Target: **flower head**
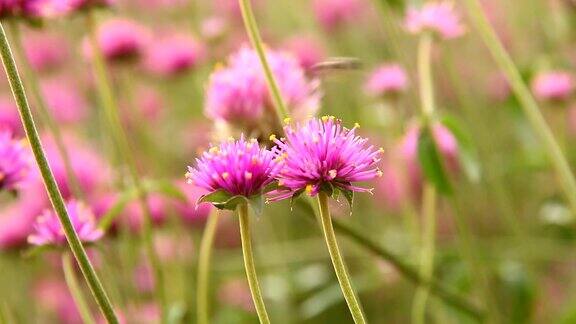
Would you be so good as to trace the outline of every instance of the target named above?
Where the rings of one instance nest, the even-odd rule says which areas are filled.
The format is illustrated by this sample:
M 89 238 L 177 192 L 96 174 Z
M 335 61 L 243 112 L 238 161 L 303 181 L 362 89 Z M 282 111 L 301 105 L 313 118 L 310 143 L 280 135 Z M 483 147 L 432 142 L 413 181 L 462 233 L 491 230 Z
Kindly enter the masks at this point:
M 450 2 L 443 1 L 445 2 L 431 2 L 424 4 L 422 8 L 418 9 L 412 8 L 408 10 L 407 16 L 405 22 L 406 29 L 411 33 L 416 34 L 427 32 L 431 32 L 444 39 L 451 39 L 459 37 L 464 34 L 465 28 L 462 24 L 459 16 Z
M 27 33 L 24 39 L 24 46 L 27 59 L 36 71 L 45 71 L 54 69 L 62 65 L 67 59 L 69 55 L 68 49 L 68 45 L 65 39 L 60 36 L 55 34 L 41 33 L 36 32 L 34 33 Z
M 10 132 L 0 130 L 0 190 L 16 190 L 22 182 L 26 179 L 30 172 L 31 168 L 31 156 L 29 151 L 23 141 L 13 139 Z
M 211 192 L 222 190 L 231 196 L 240 196 L 249 197 L 261 194 L 267 185 L 273 182 L 281 167 L 281 163 L 272 152 L 259 146 L 255 139 L 247 140 L 242 137 L 236 141 L 232 140 L 226 141 L 204 153 L 196 162 L 196 167 L 189 167 L 186 176 L 188 182 Z
M 0 0 L 0 18 L 8 17 L 15 14 L 20 6 L 20 1 L 18 0 Z
M 204 49 L 202 45 L 191 36 L 179 34 L 175 34 L 161 39 L 151 44 L 146 54 L 145 63 L 146 68 L 151 72 L 160 76 L 167 77 L 180 74 L 196 66 L 204 55 Z
M 325 50 L 316 39 L 308 36 L 296 36 L 289 39 L 285 42 L 283 47 L 294 55 L 300 63 L 300 64 L 304 70 L 309 71 L 313 66 L 321 61 L 326 57 Z
M 321 26 L 328 31 L 331 31 L 343 25 L 353 22 L 360 15 L 362 8 L 362 2 L 358 0 L 314 0 L 312 4 L 314 13 Z
M 38 217 L 34 226 L 34 232 L 28 238 L 29 243 L 35 245 L 49 245 L 62 246 L 66 244 L 66 238 L 61 224 L 57 215 L 51 210 L 46 210 L 43 214 Z M 94 215 L 90 209 L 82 203 L 72 200 L 65 205 L 72 224 L 82 242 L 93 242 L 98 240 L 104 235 L 103 231 L 97 228 Z
M 395 95 L 406 90 L 408 86 L 408 78 L 406 73 L 400 65 L 396 64 L 390 64 L 388 65 L 382 65 L 372 72 L 365 85 L 366 92 L 372 96 L 381 97 L 388 95 Z
M 354 182 L 370 180 L 383 174 L 377 167 L 382 151 L 366 144 L 368 140 L 355 134 L 358 125 L 351 129 L 345 128 L 340 120 L 332 116 L 326 116 L 319 119 L 315 118 L 301 124 L 285 126 L 286 139 L 272 139 L 277 145 L 275 150 L 276 158 L 283 161 L 284 165 L 281 171 L 277 176 L 280 188 L 273 200 L 277 200 L 287 198 L 305 191 L 311 195 L 315 195 L 326 188 L 342 190 L 346 192 L 350 191 L 367 192 L 372 190 L 353 185 Z
M 560 101 L 568 99 L 574 90 L 574 79 L 570 73 L 559 71 L 553 71 L 551 72 L 542 73 L 536 76 L 532 83 L 532 89 L 536 97 L 541 100 Z
M 108 20 L 99 26 L 97 38 L 98 45 L 106 59 L 112 61 L 123 61 L 138 58 L 142 53 L 150 38 L 149 32 L 142 26 L 130 20 L 118 18 Z M 91 58 L 93 54 L 90 42 L 84 42 L 84 53 L 86 57 Z
M 245 46 L 229 58 L 227 66 L 216 69 L 211 76 L 208 86 L 205 107 L 205 114 L 212 119 L 221 120 L 247 126 L 254 125 L 262 121 L 266 112 L 272 111 L 272 101 L 261 64 L 256 52 Z M 291 115 L 297 118 L 313 114 L 319 107 L 320 94 L 317 89 L 319 84 L 317 80 L 309 80 L 306 76 L 297 59 L 286 53 L 267 50 L 267 57 L 287 107 L 291 110 Z

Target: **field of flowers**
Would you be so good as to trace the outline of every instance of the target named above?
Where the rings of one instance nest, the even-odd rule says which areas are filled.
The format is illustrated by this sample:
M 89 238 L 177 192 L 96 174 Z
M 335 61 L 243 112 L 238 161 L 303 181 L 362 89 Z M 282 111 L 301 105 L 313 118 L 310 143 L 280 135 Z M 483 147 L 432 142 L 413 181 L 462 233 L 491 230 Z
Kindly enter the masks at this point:
M 0 223 L 0 324 L 25 323 L 199 323 L 576 323 L 576 151 L 570 143 L 576 139 L 576 1 L 567 0 L 0 0 Z

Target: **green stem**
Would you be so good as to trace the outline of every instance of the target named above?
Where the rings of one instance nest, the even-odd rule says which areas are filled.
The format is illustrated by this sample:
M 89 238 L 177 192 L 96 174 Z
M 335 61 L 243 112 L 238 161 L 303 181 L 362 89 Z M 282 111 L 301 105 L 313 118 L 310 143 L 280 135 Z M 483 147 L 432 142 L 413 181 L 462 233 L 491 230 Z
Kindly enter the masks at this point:
M 62 256 L 62 264 L 65 280 L 69 290 L 72 296 L 76 306 L 82 319 L 85 324 L 94 324 L 96 323 L 90 311 L 90 309 L 85 299 L 82 291 L 74 273 L 73 265 L 71 256 L 65 252 Z
M 281 126 L 284 118 L 288 117 L 288 111 L 282 97 L 281 92 L 268 62 L 266 55 L 265 50 L 256 21 L 255 19 L 250 0 L 239 0 L 239 2 L 245 27 L 252 45 L 256 51 L 259 57 L 262 66 L 275 108 L 276 115 Z
M 328 196 L 323 192 L 318 193 L 318 203 L 323 232 L 332 262 L 343 294 L 355 323 L 366 323 L 362 309 L 357 297 L 352 286 L 346 266 L 339 249 L 328 206 Z
M 91 291 L 107 321 L 114 324 L 119 323 L 108 297 L 92 265 L 89 260 L 69 217 L 62 197 L 45 155 L 26 96 L 22 81 L 19 75 L 9 43 L 5 33 L 3 25 L 0 22 L 0 52 L 5 71 L 9 81 L 11 89 L 17 104 L 22 123 L 45 185 L 47 192 L 53 207 L 60 221 L 69 245 L 78 263 Z
M 433 35 L 429 33 L 426 33 L 421 36 L 418 48 L 418 66 L 419 88 L 421 100 L 422 115 L 427 123 L 434 113 L 435 109 L 434 87 L 433 87 L 431 58 L 432 58 Z
M 15 56 L 21 64 L 22 72 L 36 104 L 42 120 L 48 128 L 53 137 L 57 150 L 61 157 L 66 174 L 71 190 L 75 197 L 79 199 L 84 198 L 84 194 L 82 190 L 77 177 L 73 170 L 69 155 L 59 128 L 48 107 L 40 89 L 40 84 L 25 54 L 20 29 L 16 20 L 10 20 L 9 25 L 10 31 L 13 37 L 13 45 Z
M 209 295 L 209 278 L 212 254 L 214 239 L 216 232 L 220 215 L 218 210 L 214 210 L 209 216 L 207 222 L 201 241 L 199 251 L 198 271 L 197 294 L 197 324 L 210 324 Z
M 238 206 L 237 211 L 238 209 L 240 231 L 241 237 L 242 249 L 246 272 L 247 277 L 253 301 L 261 324 L 269 324 L 270 322 L 265 306 L 258 282 L 254 261 L 251 239 L 248 208 L 248 205 L 244 203 Z
M 423 202 L 423 230 L 422 245 L 420 263 L 420 276 L 429 282 L 433 277 L 436 230 L 436 191 L 434 186 L 428 183 L 424 185 Z M 426 307 L 430 291 L 430 286 L 419 286 L 416 292 L 412 312 L 412 323 L 425 323 Z
M 143 219 L 142 232 L 146 253 L 154 273 L 154 277 L 156 285 L 156 294 L 159 299 L 160 303 L 162 323 L 167 322 L 167 300 L 164 286 L 163 273 L 160 264 L 160 260 L 154 247 L 151 219 L 151 213 L 147 201 L 147 195 L 146 190 L 141 181 L 136 162 L 129 143 L 128 138 L 122 125 L 119 114 L 119 108 L 112 88 L 112 84 L 107 69 L 105 60 L 97 39 L 97 28 L 95 18 L 92 11 L 86 12 L 86 22 L 93 54 L 93 67 L 97 86 L 111 134 L 123 162 L 127 164 L 131 180 L 137 192 L 139 203 L 144 215 Z
M 477 0 L 463 0 L 473 24 L 480 34 L 496 62 L 507 78 L 525 113 L 534 130 L 541 141 L 555 170 L 562 189 L 573 213 L 576 214 L 576 181 L 568 163 L 557 141 L 541 113 L 537 103 L 508 53 L 498 38 L 485 15 L 481 6 Z

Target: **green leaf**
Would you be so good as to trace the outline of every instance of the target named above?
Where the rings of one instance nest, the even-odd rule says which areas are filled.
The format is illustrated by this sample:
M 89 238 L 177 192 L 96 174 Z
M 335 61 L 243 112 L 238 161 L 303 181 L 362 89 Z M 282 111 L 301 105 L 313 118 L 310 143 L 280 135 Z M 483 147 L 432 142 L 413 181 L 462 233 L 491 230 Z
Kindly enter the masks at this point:
M 354 191 L 340 188 L 339 190 L 340 190 L 346 199 L 349 205 L 350 209 L 352 209 L 353 205 L 354 195 Z
M 331 182 L 330 182 L 324 181 L 326 182 L 322 182 L 320 186 L 320 191 L 325 192 L 331 198 L 334 192 L 334 187 Z
M 249 203 L 250 201 L 244 196 L 237 195 L 232 197 L 226 201 L 224 202 L 217 203 L 213 203 L 216 208 L 224 210 L 232 210 L 232 211 L 236 210 L 237 206 L 241 204 Z
M 475 147 L 468 133 L 461 127 L 461 123 L 455 117 L 448 115 L 444 115 L 440 121 L 452 134 L 457 141 L 459 150 L 458 157 L 461 167 L 468 178 L 471 182 L 476 183 L 481 179 L 481 168 L 479 164 Z
M 238 205 L 242 203 L 250 203 L 250 201 L 247 197 L 239 195 L 233 196 L 223 190 L 217 190 L 213 192 L 203 196 L 198 200 L 198 203 L 211 202 L 216 208 L 224 210 L 235 210 Z
M 230 194 L 223 190 L 217 190 L 202 196 L 198 199 L 197 204 L 204 203 L 204 202 L 217 203 L 223 203 L 231 199 L 232 197 Z
M 266 186 L 265 186 L 263 190 L 262 189 L 263 194 L 265 194 L 278 189 L 280 187 L 278 183 L 278 181 L 274 181 L 272 182 Z
M 420 131 L 418 145 L 418 158 L 425 177 L 429 181 L 437 188 L 439 192 L 446 194 L 450 194 L 452 190 L 448 177 L 445 171 L 432 134 L 429 127 L 423 127 Z

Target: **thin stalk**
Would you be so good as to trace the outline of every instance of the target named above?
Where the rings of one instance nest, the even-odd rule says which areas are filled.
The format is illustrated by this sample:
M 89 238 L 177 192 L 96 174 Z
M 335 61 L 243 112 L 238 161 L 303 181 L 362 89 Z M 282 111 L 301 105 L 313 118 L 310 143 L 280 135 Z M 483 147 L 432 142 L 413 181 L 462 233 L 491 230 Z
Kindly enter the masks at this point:
M 147 201 L 147 194 L 138 171 L 137 165 L 126 134 L 121 122 L 119 114 L 119 110 L 112 86 L 109 74 L 103 54 L 97 40 L 97 29 L 95 18 L 92 11 L 86 12 L 86 22 L 93 54 L 93 66 L 97 86 L 111 134 L 121 158 L 127 166 L 131 180 L 137 192 L 139 203 L 144 215 L 143 219 L 142 232 L 146 253 L 154 273 L 156 288 L 155 292 L 160 302 L 161 316 L 163 324 L 167 321 L 167 300 L 164 286 L 163 273 L 160 265 L 160 261 L 154 246 L 151 219 L 151 213 Z
M 420 275 L 427 280 L 430 280 L 433 276 L 435 250 L 436 214 L 436 190 L 433 184 L 428 181 L 424 182 L 422 209 L 424 223 L 422 227 L 423 238 L 422 238 L 420 268 Z M 425 123 L 429 123 L 435 111 L 435 102 L 432 75 L 432 67 L 431 60 L 432 54 L 433 38 L 430 33 L 426 33 L 421 36 L 418 49 L 418 69 L 419 87 L 421 100 L 422 116 Z M 425 323 L 426 307 L 431 287 L 421 286 L 416 291 L 412 311 L 412 317 L 413 323 Z
M 270 322 L 265 306 L 258 282 L 254 261 L 251 239 L 249 218 L 248 205 L 244 203 L 239 205 L 237 209 L 239 217 L 239 222 L 243 255 L 247 277 L 253 301 L 261 324 L 270 324 Z
M 436 190 L 434 186 L 425 184 L 423 196 L 423 227 L 424 233 L 423 233 L 421 254 L 420 261 L 420 275 L 427 280 L 431 280 L 433 276 L 436 232 L 436 219 L 435 215 L 436 205 Z M 418 324 L 425 323 L 426 307 L 429 295 L 430 295 L 430 287 L 420 286 L 416 291 L 412 312 L 412 323 L 416 323 Z
M 209 277 L 214 239 L 216 232 L 220 214 L 218 210 L 214 210 L 209 216 L 207 222 L 201 241 L 199 251 L 197 293 L 197 324 L 210 324 L 209 292 Z
M 36 75 L 31 67 L 24 50 L 21 33 L 17 20 L 10 20 L 9 23 L 10 32 L 13 37 L 12 41 L 16 59 L 20 62 L 22 69 L 22 73 L 29 89 L 36 104 L 42 120 L 47 127 L 51 134 L 59 154 L 61 157 L 70 188 L 74 196 L 79 199 L 85 198 L 77 177 L 73 170 L 69 155 L 59 128 L 47 105 L 40 88 L 40 84 Z
M 85 299 L 82 291 L 74 273 L 73 265 L 71 256 L 66 252 L 62 254 L 62 264 L 65 280 L 69 290 L 73 298 L 75 304 L 82 319 L 85 324 L 94 324 L 96 323 L 92 315 L 89 307 Z
M 497 36 L 494 30 L 491 26 L 481 6 L 477 0 L 462 0 L 465 6 L 472 23 L 478 31 L 483 39 L 485 44 L 491 53 L 495 61 L 506 77 L 511 86 L 513 91 L 519 100 L 526 116 L 535 132 L 544 146 L 551 163 L 557 174 L 557 178 L 560 184 L 564 194 L 573 213 L 576 214 L 576 180 L 567 160 L 563 154 L 562 150 L 544 118 L 536 101 L 521 76 L 515 64 Z
M 239 3 L 245 27 L 251 43 L 258 55 L 265 75 L 268 86 L 274 105 L 277 118 L 281 125 L 284 118 L 288 117 L 288 111 L 282 97 L 280 89 L 275 79 L 266 56 L 265 50 L 253 12 L 250 0 L 239 0 Z
M 118 320 L 108 297 L 93 267 L 88 258 L 69 217 L 62 197 L 48 162 L 38 134 L 25 92 L 23 84 L 18 72 L 10 46 L 2 23 L 0 23 L 0 52 L 5 71 L 9 81 L 11 89 L 17 104 L 22 123 L 45 185 L 49 198 L 61 224 L 68 243 L 76 259 L 92 293 L 98 304 L 103 314 L 109 323 L 116 324 Z
M 352 286 L 345 263 L 339 249 L 330 214 L 328 204 L 328 196 L 323 192 L 318 193 L 318 203 L 323 232 L 336 275 L 338 279 L 341 289 L 355 323 L 366 323 L 362 308 Z

